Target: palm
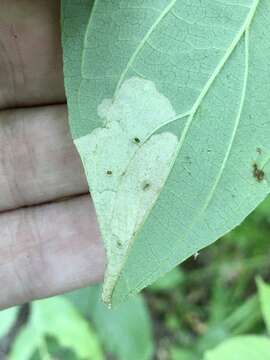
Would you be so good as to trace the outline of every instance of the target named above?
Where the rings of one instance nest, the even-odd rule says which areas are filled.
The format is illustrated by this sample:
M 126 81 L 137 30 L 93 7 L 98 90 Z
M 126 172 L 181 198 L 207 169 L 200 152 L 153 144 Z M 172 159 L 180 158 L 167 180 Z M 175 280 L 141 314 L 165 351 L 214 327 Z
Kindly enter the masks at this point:
M 0 0 L 0 149 L 0 274 L 1 284 L 0 307 L 6 307 L 36 298 L 44 297 L 76 288 L 98 280 L 102 277 L 104 265 L 104 252 L 99 239 L 94 213 L 87 194 L 87 186 L 79 158 L 73 146 L 68 130 L 62 72 L 59 19 L 59 0 Z

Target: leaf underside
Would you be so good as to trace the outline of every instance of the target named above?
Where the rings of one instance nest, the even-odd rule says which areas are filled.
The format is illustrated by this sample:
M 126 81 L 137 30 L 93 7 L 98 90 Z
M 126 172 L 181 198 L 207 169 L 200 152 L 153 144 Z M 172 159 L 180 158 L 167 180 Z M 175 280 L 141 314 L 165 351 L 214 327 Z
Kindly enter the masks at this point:
M 82 159 L 95 205 L 108 260 L 103 293 L 104 302 L 117 305 L 202 248 L 210 244 L 239 224 L 269 194 L 270 148 L 270 80 L 270 4 L 268 0 L 125 0 L 96 0 L 90 16 L 90 1 L 63 0 L 63 37 L 65 82 L 68 98 L 70 125 L 75 144 Z

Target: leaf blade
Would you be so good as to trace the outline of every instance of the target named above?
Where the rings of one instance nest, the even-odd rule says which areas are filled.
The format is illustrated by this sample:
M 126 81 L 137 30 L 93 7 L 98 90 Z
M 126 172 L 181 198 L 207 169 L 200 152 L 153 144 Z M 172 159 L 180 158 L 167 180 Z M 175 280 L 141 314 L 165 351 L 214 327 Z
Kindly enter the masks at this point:
M 268 85 L 264 85 L 264 93 L 253 90 L 259 88 L 263 74 L 270 72 L 262 54 L 269 52 L 263 28 L 270 26 L 263 14 L 270 11 L 267 1 L 250 0 L 217 2 L 192 0 L 192 7 L 189 1 L 148 1 L 145 7 L 139 1 L 113 2 L 109 4 L 100 0 L 96 2 L 87 30 L 82 65 L 82 81 L 79 94 L 79 108 L 83 129 L 74 143 L 84 142 L 83 147 L 77 146 L 84 163 L 93 196 L 107 251 L 109 263 L 105 284 L 105 302 L 119 303 L 151 283 L 158 277 L 202 248 L 208 245 L 240 223 L 269 193 L 269 185 L 266 180 L 257 181 L 258 168 L 267 169 L 270 150 L 266 140 L 270 136 L 267 122 L 267 94 L 270 90 Z M 113 173 L 110 162 L 106 163 L 107 169 L 100 167 L 89 149 L 93 144 L 92 134 L 99 128 L 106 128 L 120 119 L 127 102 L 133 110 L 133 120 L 128 124 L 139 122 L 132 107 L 133 99 L 125 94 L 126 100 L 116 104 L 120 93 L 133 78 L 139 79 L 142 87 L 151 82 L 159 94 L 165 97 L 173 110 L 174 115 L 166 115 L 143 142 L 138 152 L 142 151 L 149 138 L 153 138 L 167 129 L 179 139 L 174 161 L 167 161 L 166 165 L 169 175 L 153 203 L 148 203 L 142 223 L 133 225 L 133 235 L 124 239 L 125 249 L 121 252 L 109 233 L 120 227 L 128 233 L 128 221 L 138 215 L 117 216 L 118 222 L 113 222 L 120 205 L 121 210 L 137 209 L 120 201 L 118 195 L 122 180 L 118 174 L 118 183 L 110 187 L 111 195 L 107 197 L 109 212 L 99 194 L 99 183 L 107 184 L 106 174 Z M 122 152 L 129 152 L 131 144 L 122 143 Z M 120 157 L 113 149 L 107 159 Z M 148 163 L 143 169 L 148 175 L 152 169 Z M 124 121 L 120 120 L 121 125 L 129 136 Z M 260 105 L 258 114 L 254 109 L 256 102 Z M 141 96 L 138 101 L 144 104 L 146 100 Z M 124 176 L 126 185 L 131 176 Z M 135 194 L 134 188 L 130 188 L 130 193 Z M 257 170 L 253 166 L 258 159 Z M 101 171 L 97 176 L 94 169 Z M 254 136 L 250 138 L 251 128 Z M 89 113 L 93 118 L 89 122 Z M 132 150 L 129 156 L 133 159 Z

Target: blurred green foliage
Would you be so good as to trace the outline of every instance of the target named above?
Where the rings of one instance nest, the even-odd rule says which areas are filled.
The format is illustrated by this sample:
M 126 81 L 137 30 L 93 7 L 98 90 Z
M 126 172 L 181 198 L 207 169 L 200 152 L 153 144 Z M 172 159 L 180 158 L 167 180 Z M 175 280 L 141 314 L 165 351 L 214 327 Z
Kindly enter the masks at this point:
M 205 360 L 266 360 L 270 360 L 270 340 L 262 336 L 239 336 L 226 341 L 219 346 L 215 349 L 206 353 L 204 359 Z
M 38 351 L 41 359 L 50 359 L 50 353 L 47 343 L 46 335 L 57 339 L 59 346 L 72 349 L 75 355 L 80 359 L 94 359 L 101 360 L 103 357 L 102 352 L 97 335 L 92 330 L 89 323 L 81 316 L 76 308 L 64 297 L 60 297 L 33 302 L 31 314 L 27 324 L 25 324 L 16 338 L 9 356 L 11 360 L 28 360 L 34 355 L 36 350 Z
M 1 312 L 0 315 L 0 338 L 1 338 L 8 333 L 9 330 L 15 321 L 17 316 L 18 310 L 17 308 L 12 308 Z
M 80 311 L 82 315 L 90 320 L 94 325 L 97 333 L 107 353 L 113 355 L 116 359 L 123 360 L 147 360 L 151 358 L 153 353 L 153 342 L 151 324 L 151 320 L 143 299 L 141 296 L 137 296 L 128 302 L 121 305 L 117 309 L 109 310 L 101 301 L 101 287 L 97 286 L 77 291 L 67 295 L 71 301 Z
M 217 243 L 205 249 L 198 255 L 188 260 L 144 291 L 143 296 L 138 296 L 115 310 L 108 310 L 100 301 L 100 286 L 78 290 L 66 295 L 35 302 L 31 306 L 30 316 L 24 326 L 20 328 L 13 339 L 9 332 L 16 320 L 18 309 L 14 308 L 0 313 L 0 337 L 6 341 L 10 339 L 10 350 L 7 359 L 14 360 L 38 360 L 53 359 L 76 360 L 90 359 L 129 360 L 213 360 L 233 360 L 236 353 L 238 360 L 268 360 L 270 325 L 270 235 L 270 198 L 268 198 L 244 223 Z
M 257 282 L 259 291 L 259 294 L 262 311 L 264 320 L 268 331 L 269 336 L 270 334 L 270 285 L 267 285 L 263 280 L 259 278 Z

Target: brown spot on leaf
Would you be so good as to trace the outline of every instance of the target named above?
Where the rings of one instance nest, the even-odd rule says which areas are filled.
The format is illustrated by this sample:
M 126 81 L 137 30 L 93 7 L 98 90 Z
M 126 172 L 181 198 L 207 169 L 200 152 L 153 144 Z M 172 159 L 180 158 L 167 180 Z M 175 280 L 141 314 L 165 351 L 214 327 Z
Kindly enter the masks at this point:
M 265 174 L 263 170 L 258 167 L 257 163 L 254 163 L 253 166 L 253 173 L 254 179 L 255 177 L 257 181 L 260 182 L 264 180 Z
M 142 189 L 145 191 L 149 189 L 151 185 L 149 182 L 145 181 L 142 185 Z
M 134 143 L 139 144 L 141 142 L 139 138 L 137 137 L 136 136 L 133 140 Z

